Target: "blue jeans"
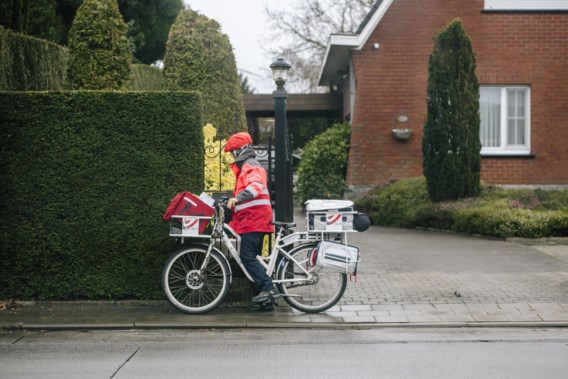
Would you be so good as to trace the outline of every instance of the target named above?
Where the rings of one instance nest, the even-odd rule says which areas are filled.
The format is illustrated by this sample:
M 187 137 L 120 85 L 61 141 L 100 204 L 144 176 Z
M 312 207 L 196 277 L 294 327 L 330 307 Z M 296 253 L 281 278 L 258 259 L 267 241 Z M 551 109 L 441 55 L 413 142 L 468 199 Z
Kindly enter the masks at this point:
M 241 234 L 240 255 L 243 264 L 255 282 L 255 286 L 258 291 L 269 291 L 273 289 L 273 283 L 271 278 L 266 274 L 266 270 L 257 259 L 257 255 L 261 255 L 262 251 L 263 240 L 265 233 L 263 232 L 253 232 Z

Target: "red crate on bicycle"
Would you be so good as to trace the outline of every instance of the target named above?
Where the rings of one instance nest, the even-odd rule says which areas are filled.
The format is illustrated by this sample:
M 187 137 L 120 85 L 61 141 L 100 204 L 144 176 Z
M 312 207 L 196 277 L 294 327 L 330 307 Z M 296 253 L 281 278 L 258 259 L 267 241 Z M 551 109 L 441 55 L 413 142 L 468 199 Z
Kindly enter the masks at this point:
M 214 213 L 214 209 L 207 203 L 208 197 L 205 193 L 199 197 L 187 191 L 186 192 L 178 193 L 171 202 L 163 216 L 163 220 L 168 221 L 172 221 L 173 224 L 170 231 L 170 235 L 175 236 L 193 236 L 203 234 Z

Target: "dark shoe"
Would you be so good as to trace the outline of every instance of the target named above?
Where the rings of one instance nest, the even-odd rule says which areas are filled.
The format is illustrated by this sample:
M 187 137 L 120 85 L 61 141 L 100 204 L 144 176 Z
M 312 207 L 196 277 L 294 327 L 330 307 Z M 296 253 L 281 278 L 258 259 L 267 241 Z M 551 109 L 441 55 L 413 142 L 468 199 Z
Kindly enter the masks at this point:
M 257 295 L 252 298 L 252 302 L 255 303 L 262 303 L 268 300 L 277 299 L 281 297 L 281 295 L 277 289 L 275 288 L 274 288 L 270 291 L 263 291 L 261 292 Z
M 272 300 L 269 300 L 262 303 L 252 303 L 248 305 L 247 305 L 246 309 L 249 311 L 270 311 L 274 310 L 274 304 Z

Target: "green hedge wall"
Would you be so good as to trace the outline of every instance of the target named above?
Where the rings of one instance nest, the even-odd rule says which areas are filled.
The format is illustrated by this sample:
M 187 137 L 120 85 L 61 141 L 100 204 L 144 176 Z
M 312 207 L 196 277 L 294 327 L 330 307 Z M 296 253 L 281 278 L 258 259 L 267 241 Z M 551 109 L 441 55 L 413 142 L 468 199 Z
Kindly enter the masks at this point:
M 162 265 L 174 246 L 168 235 L 168 225 L 160 220 L 173 195 L 184 190 L 201 192 L 203 163 L 200 95 L 189 92 L 86 92 L 0 92 L 0 136 L 2 147 L 0 154 L 0 200 L 0 298 L 39 299 L 95 299 L 156 298 L 161 296 L 159 281 Z
M 131 65 L 132 77 L 131 81 L 127 84 L 126 89 L 134 91 L 156 91 L 164 89 L 163 82 L 163 77 L 162 70 L 158 68 L 147 65 L 141 64 L 135 64 Z
M 47 41 L 15 33 L 0 26 L 0 91 L 26 91 L 59 90 L 64 88 L 68 53 L 65 48 Z

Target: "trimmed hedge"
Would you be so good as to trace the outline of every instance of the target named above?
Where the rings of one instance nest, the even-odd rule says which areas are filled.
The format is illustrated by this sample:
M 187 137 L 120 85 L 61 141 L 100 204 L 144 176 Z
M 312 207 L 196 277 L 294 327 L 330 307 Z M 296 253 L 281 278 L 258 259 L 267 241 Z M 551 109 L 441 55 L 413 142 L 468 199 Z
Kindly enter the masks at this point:
M 67 49 L 51 42 L 15 33 L 0 26 L 0 91 L 26 91 L 59 90 L 64 88 L 65 82 L 67 58 L 68 54 Z
M 0 200 L 0 298 L 16 297 L 22 299 L 86 299 L 161 298 L 160 272 L 173 243 L 168 236 L 168 225 L 161 220 L 164 211 L 175 194 L 186 189 L 198 193 L 202 190 L 203 142 L 200 95 L 188 92 L 88 92 L 0 92 L 0 135 L 2 146 L 0 153 Z
M 508 190 L 495 187 L 484 187 L 481 196 L 461 200 L 434 203 L 430 201 L 426 187 L 425 177 L 417 177 L 390 183 L 371 191 L 364 197 L 356 202 L 357 210 L 368 213 L 375 225 L 407 227 L 420 227 L 451 230 L 458 232 L 491 236 L 503 238 L 514 237 L 537 238 L 556 236 L 568 236 L 568 190 L 556 191 L 530 190 L 526 189 Z
M 128 90 L 137 91 L 157 91 L 163 89 L 163 77 L 162 70 L 158 68 L 147 65 L 141 64 L 133 64 L 131 67 L 132 74 L 132 78 L 130 82 L 126 86 Z

